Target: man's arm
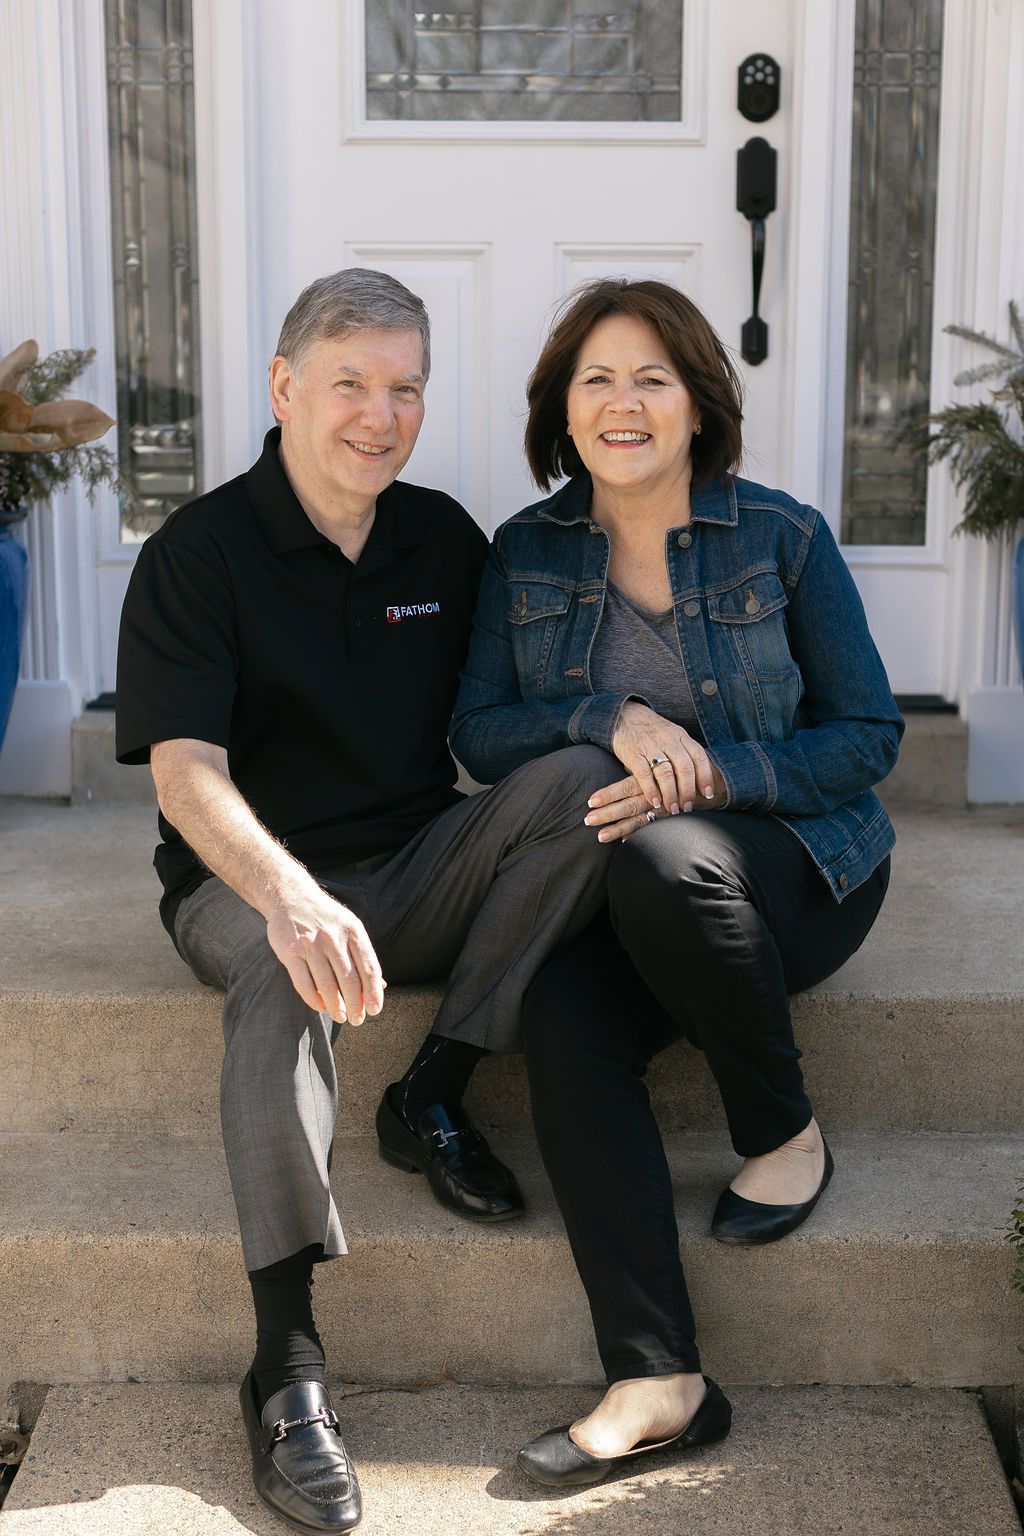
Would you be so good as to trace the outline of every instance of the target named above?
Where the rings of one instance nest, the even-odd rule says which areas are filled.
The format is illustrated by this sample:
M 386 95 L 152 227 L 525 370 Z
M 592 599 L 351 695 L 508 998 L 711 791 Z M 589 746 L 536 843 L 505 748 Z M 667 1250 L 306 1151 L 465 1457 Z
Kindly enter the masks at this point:
M 152 744 L 151 767 L 161 812 L 211 871 L 266 919 L 268 943 L 287 970 L 298 995 L 311 1008 L 357 1025 L 381 1011 L 384 986 L 379 963 L 362 922 L 321 888 L 306 869 L 285 850 L 261 824 L 229 776 L 227 753 L 223 747 L 199 740 L 175 739 Z

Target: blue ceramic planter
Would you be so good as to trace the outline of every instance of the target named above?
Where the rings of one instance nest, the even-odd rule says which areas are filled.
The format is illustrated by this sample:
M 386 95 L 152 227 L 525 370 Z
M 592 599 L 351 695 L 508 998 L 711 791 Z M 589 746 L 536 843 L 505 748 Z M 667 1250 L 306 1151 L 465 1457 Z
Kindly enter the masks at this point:
M 28 557 L 24 547 L 14 538 L 13 527 L 24 519 L 26 512 L 21 509 L 0 513 L 0 746 L 4 739 L 18 678 L 21 648 L 27 607 L 28 583 Z

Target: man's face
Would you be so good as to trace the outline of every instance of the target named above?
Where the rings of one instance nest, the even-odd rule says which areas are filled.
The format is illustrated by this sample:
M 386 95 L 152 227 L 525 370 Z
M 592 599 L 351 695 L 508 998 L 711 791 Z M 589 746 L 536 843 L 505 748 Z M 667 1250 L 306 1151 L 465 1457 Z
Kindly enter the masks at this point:
M 315 495 L 329 497 L 332 503 L 356 507 L 370 503 L 397 478 L 412 453 L 424 416 L 422 342 L 417 331 L 364 330 L 339 338 L 319 340 L 309 348 L 296 371 L 280 356 L 271 364 L 271 398 L 276 417 L 281 421 L 286 453 L 302 485 Z

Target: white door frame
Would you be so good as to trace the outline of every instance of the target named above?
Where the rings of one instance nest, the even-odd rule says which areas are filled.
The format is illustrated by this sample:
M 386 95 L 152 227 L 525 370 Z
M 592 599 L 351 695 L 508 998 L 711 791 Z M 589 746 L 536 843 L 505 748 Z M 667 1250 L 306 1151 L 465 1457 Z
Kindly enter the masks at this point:
M 1005 336 L 1008 299 L 1024 295 L 1024 197 L 1019 168 L 1019 148 L 1024 132 L 1024 0 L 947 0 L 944 24 L 931 395 L 932 409 L 969 395 L 953 387 L 954 374 L 977 359 L 976 348 L 941 333 L 944 325 L 957 319 Z M 855 0 L 816 5 L 810 0 L 800 8 L 795 52 L 794 155 L 790 245 L 788 344 L 803 365 L 793 373 L 792 440 L 782 455 L 789 468 L 788 490 L 821 508 L 838 538 L 841 501 Z M 847 545 L 843 555 L 862 582 L 887 571 L 932 571 L 946 588 L 937 639 L 942 648 L 940 692 L 967 716 L 978 739 L 971 745 L 974 764 L 988 761 L 992 772 L 971 774 L 971 799 L 1024 798 L 1024 706 L 1009 621 L 1010 550 L 949 535 L 963 511 L 946 472 L 941 466 L 928 474 L 927 541 L 919 550 Z M 1013 772 L 978 715 L 983 704 L 987 716 L 1003 710 L 1017 767 Z M 825 228 L 799 211 L 824 208 Z

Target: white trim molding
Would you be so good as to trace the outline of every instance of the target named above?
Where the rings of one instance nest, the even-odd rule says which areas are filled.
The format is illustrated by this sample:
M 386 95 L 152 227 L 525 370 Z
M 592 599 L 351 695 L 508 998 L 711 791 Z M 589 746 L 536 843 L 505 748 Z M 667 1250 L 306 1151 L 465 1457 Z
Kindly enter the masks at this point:
M 208 490 L 237 474 L 239 465 L 249 464 L 266 428 L 268 413 L 266 371 L 270 359 L 258 359 L 254 345 L 262 330 L 256 322 L 264 286 L 261 210 L 261 164 L 260 61 L 256 29 L 247 18 L 245 0 L 192 0 L 200 330 L 201 403 L 203 426 L 203 487 Z

